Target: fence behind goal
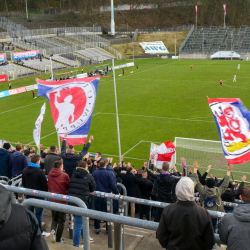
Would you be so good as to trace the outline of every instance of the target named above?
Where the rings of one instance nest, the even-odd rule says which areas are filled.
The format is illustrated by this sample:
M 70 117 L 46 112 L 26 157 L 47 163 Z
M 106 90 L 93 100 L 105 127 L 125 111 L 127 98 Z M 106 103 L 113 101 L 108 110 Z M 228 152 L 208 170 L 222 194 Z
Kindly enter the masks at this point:
M 175 143 L 176 149 L 175 162 L 177 169 L 182 172 L 181 157 L 185 157 L 188 168 L 193 168 L 193 162 L 197 160 L 200 166 L 199 170 L 201 174 L 205 173 L 209 165 L 212 165 L 212 168 L 209 173 L 208 177 L 212 174 L 219 178 L 224 178 L 228 164 L 225 158 L 220 141 L 205 140 L 199 139 L 185 138 L 175 137 Z M 241 178 L 244 174 L 247 177 L 246 182 L 250 183 L 250 162 L 247 163 L 235 165 L 232 173 L 234 180 L 241 182 Z M 232 181 L 232 176 L 230 177 L 231 181 Z

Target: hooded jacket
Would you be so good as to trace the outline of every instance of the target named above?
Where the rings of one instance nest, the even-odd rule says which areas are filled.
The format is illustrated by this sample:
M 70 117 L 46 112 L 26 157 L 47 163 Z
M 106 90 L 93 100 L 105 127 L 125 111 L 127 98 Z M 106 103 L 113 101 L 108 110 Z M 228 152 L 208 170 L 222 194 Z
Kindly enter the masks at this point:
M 181 250 L 185 249 L 200 250 L 211 250 L 213 246 L 214 242 L 214 235 L 211 218 L 209 212 L 199 206 L 193 201 L 194 197 L 194 185 L 191 179 L 187 177 L 183 177 L 178 183 L 176 187 L 176 194 L 179 201 L 164 208 L 159 224 L 156 234 L 158 240 L 162 247 L 168 250 Z
M 70 179 L 68 175 L 69 174 L 64 173 L 61 169 L 57 168 L 51 168 L 53 169 L 49 172 L 48 179 L 48 188 L 49 192 L 54 193 L 66 195 L 68 195 L 68 191 L 70 183 Z M 67 204 L 69 203 L 66 202 L 55 200 L 50 199 L 51 202 L 59 203 L 68 205 Z
M 86 205 L 88 205 L 90 192 L 94 192 L 94 191 L 96 187 L 96 183 L 92 175 L 89 174 L 89 172 L 82 168 L 78 167 L 74 170 L 74 171 L 71 178 L 70 183 L 69 191 L 69 195 L 80 198 L 80 199 L 84 201 Z
M 206 186 L 202 186 L 200 182 L 199 181 L 197 174 L 195 174 L 193 175 L 197 183 L 196 188 L 197 190 L 200 194 L 200 202 L 205 209 L 214 211 L 225 212 L 221 197 L 222 195 L 226 190 L 228 186 L 229 182 L 229 176 L 225 176 L 224 181 L 221 185 L 220 187 L 209 188 Z M 216 204 L 215 206 L 209 208 L 205 206 L 204 205 L 204 200 L 207 198 L 205 197 L 212 198 L 215 200 Z
M 23 170 L 22 177 L 22 183 L 23 187 L 31 189 L 43 191 L 48 192 L 48 187 L 47 180 L 43 171 L 40 167 L 39 165 L 33 163 L 29 163 L 29 166 Z M 37 197 L 27 195 L 26 198 L 31 198 L 42 199 Z
M 10 154 L 11 156 L 10 152 L 9 152 L 5 149 L 4 148 L 0 148 L 0 176 L 5 176 L 9 178 L 10 180 L 12 177 L 12 175 L 10 161 Z
M 12 168 L 12 176 L 14 177 L 22 174 L 24 167 L 25 169 L 28 165 L 28 163 L 25 156 L 19 151 L 15 151 L 10 157 L 10 164 Z
M 6 189 L 0 184 L 0 250 L 33 250 L 37 249 L 42 250 L 47 250 L 49 249 L 44 239 L 38 226 L 38 222 L 34 214 L 29 211 L 24 207 L 18 204 L 11 204 L 10 199 L 10 195 Z
M 222 220 L 222 222 L 220 226 L 220 231 L 219 233 L 221 241 L 227 245 L 227 250 L 249 250 L 250 248 L 250 239 L 249 235 L 250 229 L 250 218 L 249 214 L 250 208 L 250 204 L 242 204 L 235 208 L 233 213 L 229 213 L 224 216 Z

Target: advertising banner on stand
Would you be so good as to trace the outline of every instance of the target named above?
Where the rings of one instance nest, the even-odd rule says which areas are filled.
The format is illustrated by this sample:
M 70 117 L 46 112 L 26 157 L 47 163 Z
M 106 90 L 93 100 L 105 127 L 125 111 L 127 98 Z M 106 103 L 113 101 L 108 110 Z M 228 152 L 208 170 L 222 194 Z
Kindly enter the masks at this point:
M 9 96 L 9 92 L 7 91 L 2 91 L 4 92 L 0 92 L 0 98 L 6 97 Z
M 146 54 L 164 54 L 169 53 L 167 49 L 162 41 L 156 41 L 154 42 L 145 42 L 139 43 L 144 50 Z
M 24 87 L 22 87 L 20 88 L 8 90 L 9 94 L 9 95 L 13 95 L 21 93 L 26 92 L 26 88 Z
M 37 57 L 39 53 L 39 51 L 38 50 L 35 50 L 31 51 L 17 52 L 13 53 L 12 60 L 24 59 L 26 58 Z
M 6 54 L 0 54 L 0 62 L 5 62 L 6 60 Z
M 1 75 L 0 76 L 0 84 L 2 82 L 6 82 L 7 80 L 7 75 L 5 74 Z

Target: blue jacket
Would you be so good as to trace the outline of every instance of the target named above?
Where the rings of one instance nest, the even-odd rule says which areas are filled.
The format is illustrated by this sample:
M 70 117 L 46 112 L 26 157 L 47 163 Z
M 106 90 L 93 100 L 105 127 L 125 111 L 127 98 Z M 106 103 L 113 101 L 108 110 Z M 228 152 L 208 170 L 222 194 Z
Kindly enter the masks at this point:
M 17 151 L 12 154 L 11 154 L 10 158 L 10 162 L 12 169 L 12 176 L 14 177 L 22 174 L 24 167 L 25 169 L 28 165 L 28 163 L 25 156 L 21 153 L 22 152 Z
M 5 176 L 9 178 L 10 180 L 12 177 L 10 161 L 10 156 L 11 154 L 6 149 L 0 148 L 0 174 L 1 176 Z
M 119 191 L 117 187 L 116 182 L 111 172 L 107 170 L 104 168 L 99 168 L 99 169 L 93 172 L 92 175 L 94 178 L 97 186 L 95 191 L 98 191 L 110 193 L 112 192 L 115 194 L 119 194 Z

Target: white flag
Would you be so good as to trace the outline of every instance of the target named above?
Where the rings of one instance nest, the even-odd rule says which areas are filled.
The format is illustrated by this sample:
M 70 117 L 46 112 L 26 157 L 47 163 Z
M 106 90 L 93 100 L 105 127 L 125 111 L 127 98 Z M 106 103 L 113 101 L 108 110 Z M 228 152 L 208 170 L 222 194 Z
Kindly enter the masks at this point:
M 35 123 L 35 129 L 33 131 L 33 137 L 37 147 L 40 145 L 40 138 L 41 130 L 41 126 L 44 116 L 46 107 L 46 103 L 45 102 L 41 109 L 41 112 L 38 118 Z

